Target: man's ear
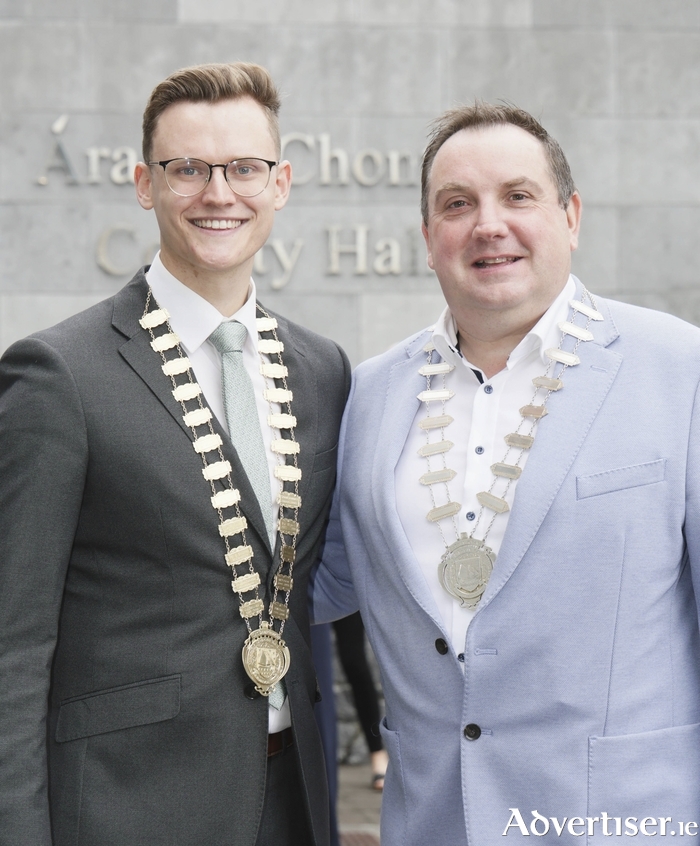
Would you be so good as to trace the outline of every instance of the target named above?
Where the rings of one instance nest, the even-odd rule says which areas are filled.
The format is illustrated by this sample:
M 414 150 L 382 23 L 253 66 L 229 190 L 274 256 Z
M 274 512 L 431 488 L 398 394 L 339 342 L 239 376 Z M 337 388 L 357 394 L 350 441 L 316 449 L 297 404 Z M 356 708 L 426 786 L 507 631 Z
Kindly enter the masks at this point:
M 428 229 L 424 221 L 421 225 L 421 231 L 423 235 L 426 245 L 427 251 L 427 262 L 429 267 L 434 270 L 432 255 L 430 244 L 430 238 L 429 234 Z
M 579 192 L 575 191 L 570 200 L 566 210 L 567 219 L 570 235 L 570 247 L 572 252 L 576 250 L 578 246 L 578 238 L 580 227 L 582 212 L 582 202 Z
M 292 182 L 292 169 L 289 161 L 285 160 L 279 163 L 276 168 L 275 189 L 275 199 L 274 206 L 275 210 L 280 210 L 286 203 L 288 199 Z
M 152 192 L 153 188 L 152 181 L 152 175 L 149 166 L 142 162 L 138 162 L 134 171 L 134 180 L 137 199 L 142 208 L 150 211 L 153 207 L 153 203 Z

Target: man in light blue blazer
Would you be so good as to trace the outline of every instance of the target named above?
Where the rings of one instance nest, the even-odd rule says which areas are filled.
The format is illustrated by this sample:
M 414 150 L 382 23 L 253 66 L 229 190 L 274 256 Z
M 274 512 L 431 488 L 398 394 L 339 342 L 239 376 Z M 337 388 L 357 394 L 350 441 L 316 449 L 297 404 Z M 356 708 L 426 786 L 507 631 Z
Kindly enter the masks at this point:
M 322 564 L 313 587 L 316 620 L 343 616 L 359 606 L 380 667 L 387 706 L 382 731 L 390 756 L 382 812 L 382 846 L 484 846 L 536 837 L 543 843 L 648 842 L 648 837 L 693 836 L 700 821 L 700 643 L 696 594 L 700 568 L 700 330 L 673 317 L 596 297 L 570 274 L 570 254 L 577 244 L 582 205 L 561 148 L 532 117 L 518 108 L 480 104 L 451 111 L 437 121 L 423 163 L 423 232 L 448 307 L 433 326 L 358 368 L 342 429 L 338 487 Z

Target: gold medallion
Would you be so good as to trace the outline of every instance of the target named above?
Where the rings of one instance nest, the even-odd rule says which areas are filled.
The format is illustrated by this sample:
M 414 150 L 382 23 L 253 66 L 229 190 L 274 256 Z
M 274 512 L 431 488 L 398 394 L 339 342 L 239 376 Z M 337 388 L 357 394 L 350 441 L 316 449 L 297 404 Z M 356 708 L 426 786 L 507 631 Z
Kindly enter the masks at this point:
M 264 696 L 269 696 L 271 690 L 286 674 L 290 665 L 290 655 L 289 650 L 285 642 L 279 634 L 271 628 L 269 622 L 263 621 L 258 629 L 251 632 L 244 645 L 242 652 L 242 658 L 245 671 L 254 683 L 257 691 Z
M 495 553 L 481 541 L 470 537 L 465 533 L 461 533 L 459 539 L 448 547 L 442 557 L 438 569 L 438 574 L 441 585 L 450 595 L 459 600 L 463 607 L 474 609 L 478 604 L 485 590 L 495 562 Z

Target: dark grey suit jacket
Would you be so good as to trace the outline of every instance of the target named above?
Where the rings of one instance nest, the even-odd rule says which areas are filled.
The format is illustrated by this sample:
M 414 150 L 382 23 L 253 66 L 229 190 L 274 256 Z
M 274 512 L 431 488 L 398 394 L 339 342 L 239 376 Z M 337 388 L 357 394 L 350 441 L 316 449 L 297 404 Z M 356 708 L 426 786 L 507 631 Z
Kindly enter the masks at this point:
M 11 346 L 0 364 L 0 845 L 13 846 L 253 846 L 263 804 L 266 767 L 267 699 L 253 697 L 240 657 L 247 631 L 239 615 L 209 487 L 158 356 L 149 347 L 149 335 L 137 324 L 144 308 L 147 285 L 142 271 L 118 295 L 52 328 Z M 326 844 L 328 804 L 320 742 L 313 716 L 316 682 L 309 646 L 306 582 L 322 541 L 334 479 L 338 429 L 349 385 L 348 360 L 335 344 L 279 317 L 301 448 L 301 528 L 286 638 L 292 655 L 286 683 L 315 844 Z M 249 527 L 248 537 L 267 592 L 279 561 L 279 549 L 272 557 L 260 509 L 229 440 L 221 431 Z

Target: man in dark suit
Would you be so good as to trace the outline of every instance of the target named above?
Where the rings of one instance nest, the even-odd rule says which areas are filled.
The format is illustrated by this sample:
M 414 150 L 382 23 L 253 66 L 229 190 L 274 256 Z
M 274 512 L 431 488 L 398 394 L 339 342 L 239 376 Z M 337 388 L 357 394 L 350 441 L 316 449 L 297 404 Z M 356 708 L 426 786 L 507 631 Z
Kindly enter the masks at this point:
M 138 201 L 156 213 L 161 233 L 160 255 L 112 299 L 9 348 L 0 362 L 0 845 L 7 846 L 243 846 L 328 844 L 328 807 L 322 751 L 312 712 L 317 689 L 309 645 L 307 579 L 321 542 L 334 480 L 338 426 L 349 384 L 348 360 L 335 344 L 266 311 L 256 300 L 251 274 L 254 255 L 269 235 L 275 213 L 288 199 L 291 165 L 279 161 L 278 96 L 266 70 L 243 63 L 185 68 L 155 87 L 144 115 L 144 160 L 135 170 Z

